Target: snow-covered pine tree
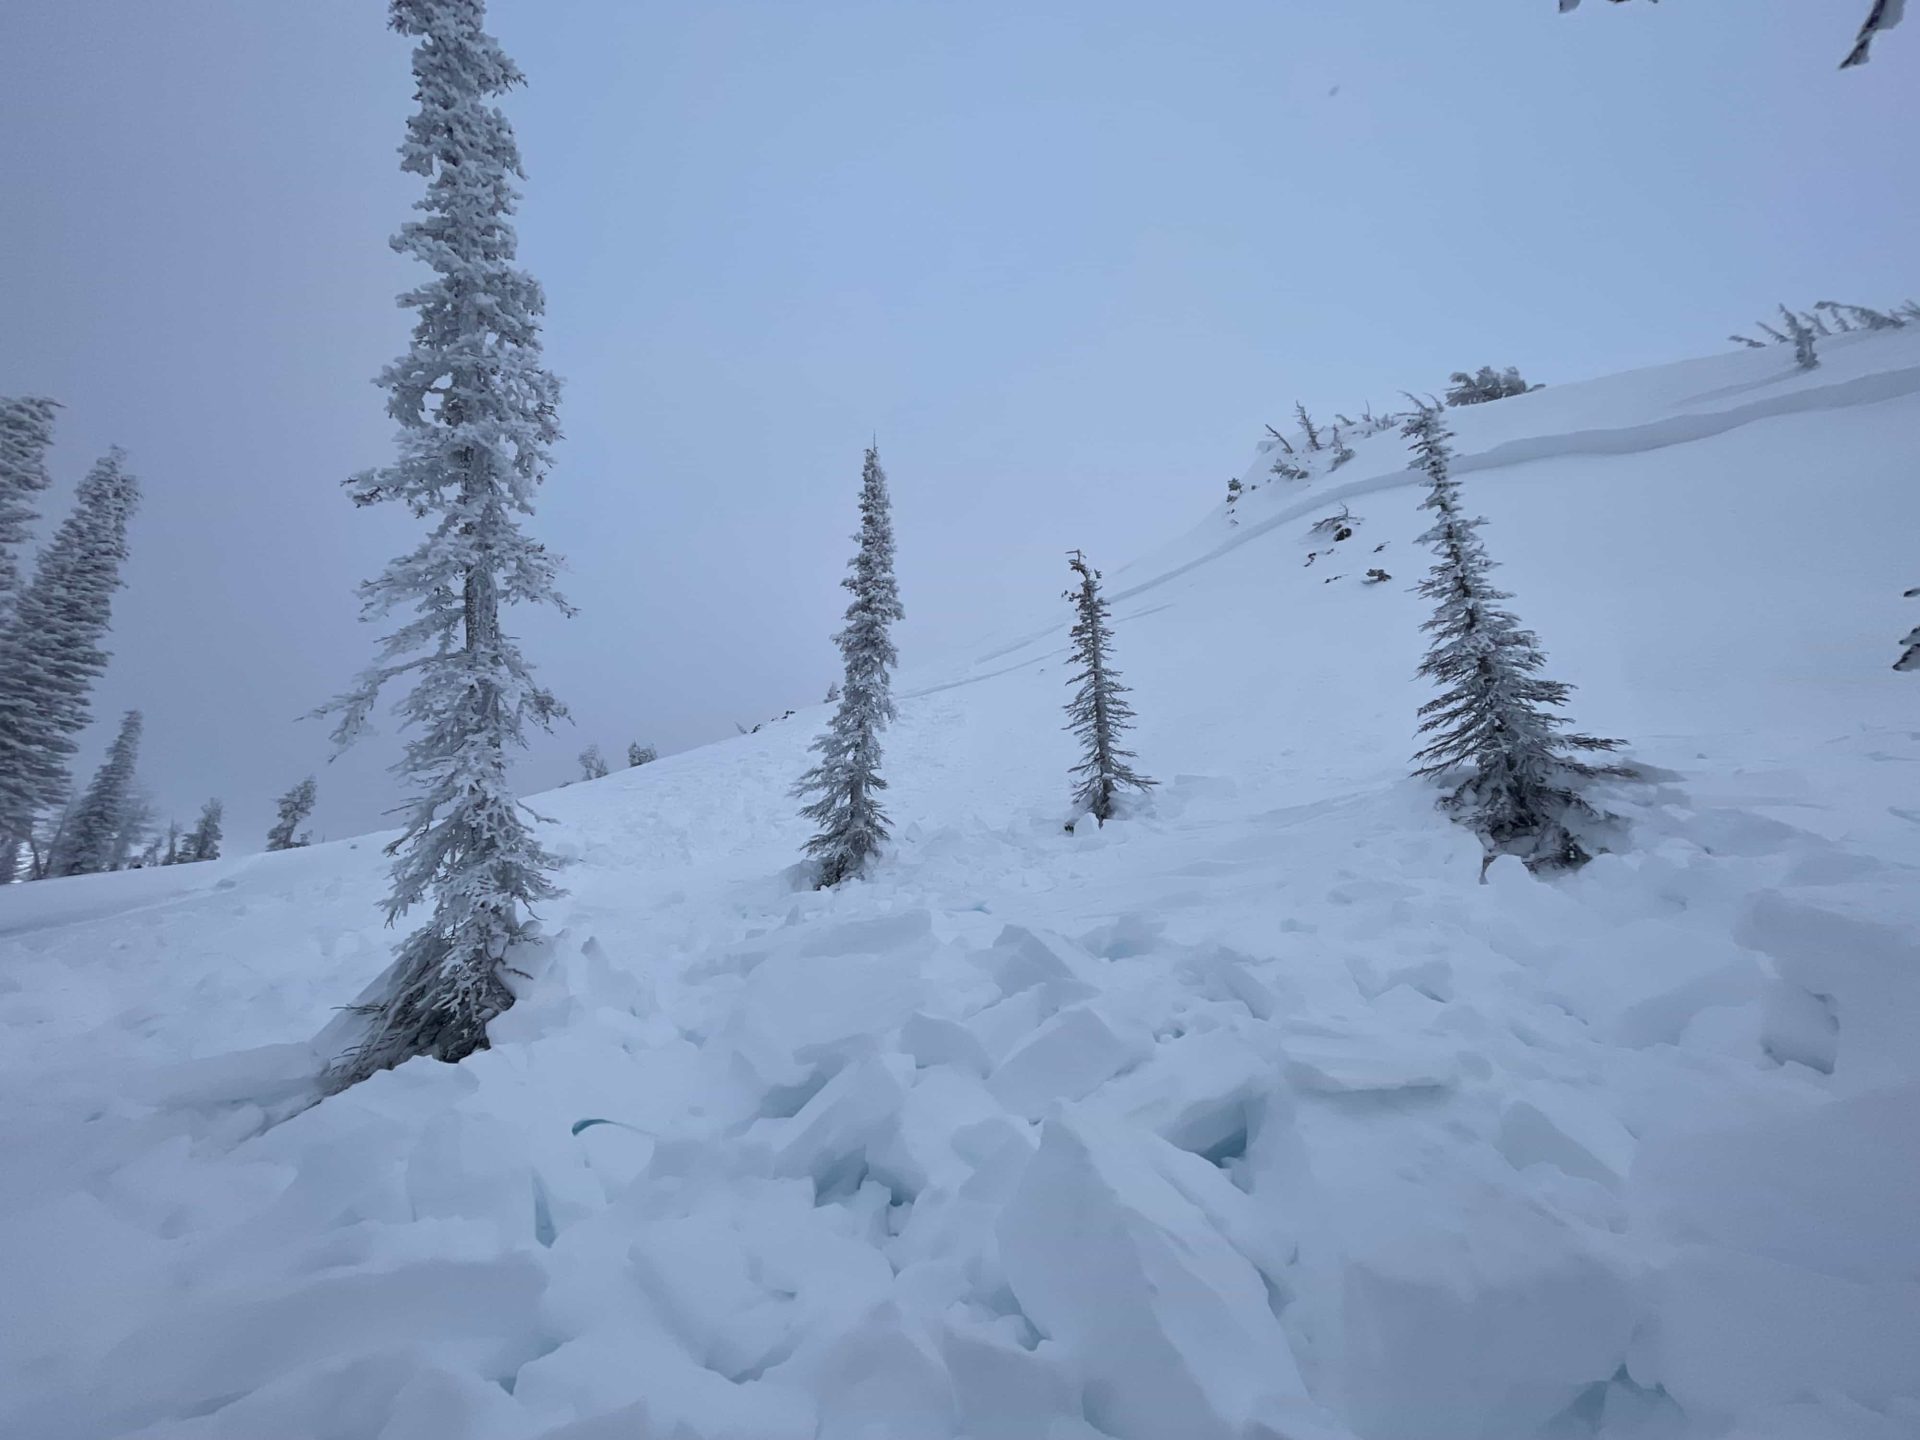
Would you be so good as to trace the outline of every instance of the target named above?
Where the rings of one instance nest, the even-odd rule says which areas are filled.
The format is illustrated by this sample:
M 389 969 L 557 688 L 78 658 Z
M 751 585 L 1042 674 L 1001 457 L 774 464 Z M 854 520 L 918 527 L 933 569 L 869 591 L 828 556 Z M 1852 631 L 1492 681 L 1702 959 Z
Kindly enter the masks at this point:
M 889 834 L 888 821 L 877 796 L 887 785 L 880 772 L 880 733 L 895 716 L 889 677 L 897 658 L 889 626 L 904 616 L 894 574 L 894 546 L 887 483 L 875 447 L 869 447 L 864 457 L 857 549 L 841 585 L 852 593 L 843 628 L 834 636 L 845 664 L 840 697 L 830 724 L 809 748 L 820 757 L 793 788 L 796 798 L 813 797 L 800 813 L 818 828 L 804 849 L 815 863 L 815 888 L 828 888 L 862 874 Z
M 220 858 L 223 835 L 223 804 L 217 797 L 206 801 L 193 828 L 180 839 L 178 860 L 182 863 L 209 861 Z
M 644 745 L 636 741 L 629 744 L 627 752 L 628 766 L 633 768 L 652 763 L 658 759 L 657 748 L 652 745 Z
M 537 841 L 507 779 L 508 751 L 523 747 L 529 722 L 544 726 L 564 710 L 533 678 L 516 644 L 500 628 L 502 605 L 545 604 L 572 613 L 555 588 L 556 559 L 521 529 L 557 439 L 558 382 L 541 364 L 540 323 L 545 301 L 538 283 L 516 264 L 515 179 L 523 172 L 511 125 L 492 99 L 522 83 L 523 75 L 484 28 L 485 0 L 391 0 L 391 28 L 418 41 L 412 59 L 418 109 L 408 120 L 401 169 L 425 178 L 427 194 L 392 244 L 433 269 L 432 277 L 400 298 L 417 313 L 410 350 L 381 374 L 390 416 L 400 425 L 396 463 L 347 482 L 356 504 L 395 501 L 434 525 L 426 540 L 361 589 L 368 619 L 410 611 L 355 690 L 335 703 L 342 745 L 359 735 L 383 685 L 405 674 L 417 680 L 397 709 L 412 733 L 397 769 L 415 788 L 401 836 L 391 844 L 393 889 L 384 907 L 390 924 L 430 897 L 432 917 L 403 942 L 381 997 L 363 1008 L 364 1037 L 328 1071 L 327 1083 L 336 1090 L 419 1054 L 454 1062 L 487 1044 L 486 1024 L 514 1002 L 505 978 L 514 948 L 529 935 L 526 908 L 558 893 L 549 876 L 556 861 Z
M 138 483 L 126 469 L 124 453 L 115 448 L 81 479 L 72 511 L 39 554 L 33 575 L 0 624 L 0 878 L 11 878 L 19 845 L 31 839 L 36 815 L 59 805 L 70 792 L 69 763 L 77 748 L 76 737 L 90 719 L 89 695 L 109 656 L 100 646 L 110 624 L 113 592 L 119 587 L 128 523 L 138 499 Z
M 1343 437 L 1341 429 L 1337 425 L 1332 432 L 1332 442 L 1333 456 L 1329 471 L 1336 470 L 1353 459 L 1356 454 Z
M 1081 741 L 1084 759 L 1070 770 L 1075 779 L 1072 804 L 1075 817 L 1091 812 L 1100 826 L 1113 815 L 1118 792 L 1123 787 L 1144 791 L 1157 783 L 1132 769 L 1133 752 L 1120 747 L 1119 737 L 1130 728 L 1135 714 L 1125 696 L 1130 692 L 1111 663 L 1110 607 L 1100 588 L 1100 572 L 1091 568 L 1080 550 L 1069 555 L 1069 567 L 1079 578 L 1077 586 L 1064 594 L 1075 605 L 1075 620 L 1070 632 L 1075 668 L 1067 683 L 1075 687 L 1066 709 L 1069 730 Z
M 1792 310 L 1782 304 L 1780 308 L 1784 319 L 1786 331 L 1794 346 L 1796 364 L 1802 371 L 1817 368 L 1820 362 L 1817 356 L 1814 333 Z
M 55 877 L 98 873 L 119 868 L 125 861 L 126 832 L 130 809 L 136 801 L 138 753 L 143 723 L 140 710 L 129 710 L 105 760 L 81 796 L 48 857 L 48 872 Z
M 267 835 L 265 848 L 269 851 L 281 851 L 308 846 L 311 835 L 298 829 L 310 816 L 317 802 L 317 784 L 314 777 L 308 776 L 285 793 L 277 802 L 277 816 Z
M 579 754 L 578 761 L 582 770 L 582 779 L 590 781 L 606 777 L 610 772 L 610 768 L 597 744 L 591 744 Z
M 1920 670 L 1920 625 L 1916 625 L 1902 640 L 1903 652 L 1894 664 L 1893 668 L 1899 671 L 1911 671 Z M 1920 597 L 1920 587 L 1916 587 L 1903 592 L 1906 598 Z
M 1493 587 L 1487 576 L 1494 567 L 1477 534 L 1484 521 L 1463 513 L 1442 411 L 1423 405 L 1404 427 L 1429 488 L 1421 507 L 1435 512 L 1434 524 L 1420 537 L 1437 559 L 1418 592 L 1435 603 L 1435 614 L 1422 627 L 1434 638 L 1419 671 L 1441 688 L 1441 695 L 1420 707 L 1420 733 L 1428 739 L 1415 756 L 1418 776 L 1457 782 L 1441 804 L 1481 836 L 1490 855 L 1517 854 L 1532 867 L 1574 867 L 1589 857 L 1570 827 L 1578 820 L 1602 818 L 1581 793 L 1582 782 L 1600 775 L 1626 774 L 1624 767 L 1591 764 L 1580 755 L 1616 749 L 1619 741 L 1560 732 L 1568 720 L 1547 711 L 1565 705 L 1571 686 L 1537 677 L 1545 659 L 1536 636 L 1499 604 L 1511 596 Z
M 54 413 L 58 403 L 42 397 L 0 397 L 0 625 L 20 588 L 20 569 L 16 554 L 31 537 L 37 496 L 49 486 L 51 478 L 45 460 L 52 443 Z

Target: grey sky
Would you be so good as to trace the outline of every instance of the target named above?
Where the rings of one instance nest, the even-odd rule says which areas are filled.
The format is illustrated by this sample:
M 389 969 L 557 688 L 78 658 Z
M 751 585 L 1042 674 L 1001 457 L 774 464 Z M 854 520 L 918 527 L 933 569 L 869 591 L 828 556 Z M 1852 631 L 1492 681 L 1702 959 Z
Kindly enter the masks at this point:
M 908 662 L 1056 602 L 1070 545 L 1111 566 L 1196 521 L 1295 396 L 1324 411 L 1440 384 L 1450 369 L 1494 362 L 1552 383 L 1710 350 L 1779 299 L 1886 302 L 1920 290 L 1912 137 L 1920 132 L 1920 32 L 1893 31 L 1864 70 L 1836 73 L 1866 0 L 1700 0 L 1555 12 L 1551 0 L 861 3 L 857 0 L 492 0 L 494 26 L 531 81 L 509 104 L 528 166 L 521 253 L 549 291 L 549 363 L 568 381 L 560 456 L 534 529 L 568 557 L 572 622 L 522 621 L 529 652 L 577 718 L 525 764 L 528 789 L 562 778 L 590 739 L 615 754 L 636 736 L 676 751 L 819 696 L 828 682 L 862 447 L 875 430 L 894 485 Z M 146 709 L 145 777 L 183 821 L 206 794 L 227 798 L 233 848 L 256 848 L 275 793 L 318 768 L 325 832 L 364 830 L 393 799 L 380 744 L 328 768 L 323 726 L 294 717 L 343 686 L 371 652 L 351 591 L 413 533 L 403 516 L 353 511 L 337 482 L 389 454 L 389 428 L 370 378 L 404 344 L 406 267 L 385 245 L 417 192 L 394 158 L 410 94 L 405 43 L 385 30 L 383 0 L 4 0 L 0 24 L 0 390 L 61 398 L 55 517 L 79 473 L 108 442 L 126 445 L 147 489 L 87 770 L 124 705 Z M 1272 616 L 1242 616 L 1252 664 Z

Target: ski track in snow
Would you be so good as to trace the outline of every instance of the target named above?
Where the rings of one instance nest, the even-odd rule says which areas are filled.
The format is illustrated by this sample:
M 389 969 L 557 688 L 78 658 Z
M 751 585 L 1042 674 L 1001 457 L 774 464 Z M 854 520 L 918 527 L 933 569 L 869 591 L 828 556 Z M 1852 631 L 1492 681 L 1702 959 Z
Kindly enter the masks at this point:
M 1580 874 L 1545 883 L 1479 853 L 1403 772 L 1418 702 L 1420 518 L 1394 433 L 1355 442 L 1365 479 L 1268 485 L 1142 563 L 1116 605 L 1117 658 L 1142 716 L 1134 747 L 1161 786 L 1124 821 L 1065 833 L 1064 621 L 960 665 L 910 671 L 885 751 L 896 847 L 873 880 L 824 895 L 797 888 L 791 785 L 824 712 L 538 798 L 568 885 L 490 1050 L 454 1068 L 418 1061 L 305 1110 L 307 1081 L 392 953 L 379 837 L 215 864 L 11 887 L 0 907 L 0 1437 L 57 1440 L 1889 1440 L 1920 1434 L 1920 931 L 1917 682 L 1889 672 L 1920 521 L 1920 341 L 1903 334 L 1822 346 L 1825 370 L 1783 375 L 1780 352 L 1739 352 L 1455 411 L 1468 498 L 1583 727 L 1627 737 L 1650 778 L 1606 792 L 1631 833 Z M 1301 565 L 1309 519 L 1361 499 L 1339 584 Z M 1356 572 L 1378 544 L 1394 584 L 1361 588 Z

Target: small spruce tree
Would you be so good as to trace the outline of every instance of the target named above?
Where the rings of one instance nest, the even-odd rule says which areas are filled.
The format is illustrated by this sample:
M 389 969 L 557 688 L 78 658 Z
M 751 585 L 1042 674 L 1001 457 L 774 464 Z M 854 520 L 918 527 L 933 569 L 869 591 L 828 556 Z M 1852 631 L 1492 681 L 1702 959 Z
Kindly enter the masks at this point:
M 1307 410 L 1302 402 L 1296 402 L 1296 417 L 1300 424 L 1310 451 L 1319 451 L 1322 447 L 1318 432 Z
M 610 772 L 610 768 L 597 744 L 591 744 L 577 757 L 582 771 L 582 779 L 590 781 L 606 777 Z
M 895 716 L 889 676 L 898 659 L 889 626 L 904 616 L 894 574 L 894 544 L 886 479 L 873 446 L 865 453 L 860 503 L 861 523 L 857 549 L 841 585 L 853 595 L 836 638 L 844 663 L 842 692 L 829 726 L 809 747 L 819 758 L 794 787 L 796 797 L 813 797 L 800 813 L 817 827 L 805 848 L 814 863 L 816 888 L 828 888 L 862 874 L 889 835 L 888 820 L 877 798 L 887 785 L 880 772 L 880 733 Z
M 143 723 L 140 710 L 128 710 L 107 757 L 79 799 L 49 856 L 48 871 L 56 877 L 98 873 L 120 868 L 125 862 L 130 843 L 129 824 L 138 801 L 136 771 Z
M 1820 362 L 1817 356 L 1814 333 L 1794 312 L 1782 305 L 1781 310 L 1785 323 L 1786 331 L 1794 345 L 1796 365 L 1803 370 L 1817 368 Z
M 658 759 L 657 747 L 642 744 L 636 741 L 629 744 L 627 752 L 628 764 L 630 768 L 637 767 L 651 763 Z
M 265 848 L 269 851 L 281 851 L 309 846 L 311 835 L 298 829 L 310 816 L 317 802 L 317 785 L 314 777 L 309 776 L 285 793 L 277 802 L 277 816 L 267 835 Z
M 193 828 L 180 838 L 179 861 L 183 863 L 210 861 L 221 857 L 223 804 L 217 797 L 206 802 Z
M 1442 806 L 1481 836 L 1489 855 L 1516 853 L 1533 868 L 1575 867 L 1590 858 L 1572 829 L 1579 821 L 1603 818 L 1581 793 L 1583 782 L 1601 775 L 1626 774 L 1624 767 L 1592 764 L 1580 756 L 1617 749 L 1619 741 L 1561 732 L 1567 719 L 1549 712 L 1565 705 L 1571 686 L 1537 676 L 1545 661 L 1538 639 L 1499 603 L 1510 598 L 1487 579 L 1493 567 L 1478 536 L 1483 520 L 1463 513 L 1458 484 L 1451 475 L 1450 435 L 1438 407 L 1422 406 L 1404 428 L 1429 487 L 1421 508 L 1434 511 L 1434 523 L 1420 538 L 1437 560 L 1417 591 L 1436 605 L 1424 627 L 1433 639 L 1419 672 L 1441 688 L 1439 696 L 1420 707 L 1420 733 L 1428 739 L 1416 755 L 1417 775 L 1452 783 Z
M 1920 626 L 1916 626 L 1900 641 L 1904 651 L 1894 664 L 1893 669 L 1900 671 L 1913 671 L 1920 670 Z M 1920 586 L 1903 592 L 1906 598 L 1920 597 Z
M 1118 793 L 1123 787 L 1144 791 L 1158 782 L 1138 774 L 1130 765 L 1135 753 L 1120 747 L 1119 737 L 1133 725 L 1134 712 L 1125 697 L 1130 692 L 1111 663 L 1112 639 L 1109 603 L 1100 591 L 1100 573 L 1089 566 L 1079 549 L 1070 553 L 1069 567 L 1079 578 L 1077 586 L 1064 594 L 1075 606 L 1075 620 L 1070 631 L 1075 669 L 1066 682 L 1075 688 L 1067 705 L 1068 729 L 1080 739 L 1084 758 L 1070 771 L 1075 778 L 1072 800 L 1074 816 L 1092 813 L 1101 827 L 1113 814 Z

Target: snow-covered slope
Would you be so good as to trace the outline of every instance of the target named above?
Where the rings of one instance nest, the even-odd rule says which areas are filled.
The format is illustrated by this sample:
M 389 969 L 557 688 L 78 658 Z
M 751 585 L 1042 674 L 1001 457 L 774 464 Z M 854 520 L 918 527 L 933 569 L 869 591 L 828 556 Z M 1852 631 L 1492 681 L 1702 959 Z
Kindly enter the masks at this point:
M 1451 412 L 1467 496 L 1584 729 L 1624 737 L 1651 778 L 1608 795 L 1632 829 L 1622 850 L 1550 883 L 1479 853 L 1404 774 L 1419 686 L 1418 499 L 1397 434 L 1368 437 L 1338 474 L 1282 483 L 1257 459 L 1238 507 L 1108 578 L 1144 768 L 1164 783 L 1134 819 L 1066 834 L 1062 576 L 995 577 L 1034 590 L 1034 630 L 906 674 L 888 754 L 898 851 L 873 881 L 823 895 L 793 888 L 801 830 L 786 793 L 821 714 L 536 800 L 571 866 L 545 954 L 486 1052 L 455 1068 L 418 1061 L 296 1115 L 317 1033 L 386 963 L 378 841 L 0 891 L 0 1434 L 25 1440 L 562 1440 L 1325 1440 L 1707 1440 L 1888 1440 L 1920 1434 L 1920 685 L 1888 669 L 1920 562 L 1920 335 L 1830 341 L 1807 376 L 1778 349 L 1721 356 Z M 1307 528 L 1344 502 L 1362 523 L 1337 545 Z

